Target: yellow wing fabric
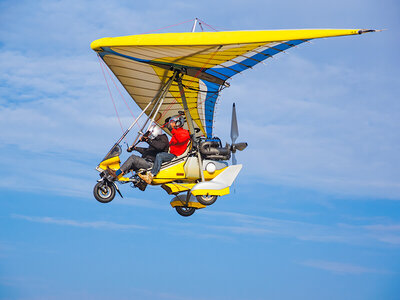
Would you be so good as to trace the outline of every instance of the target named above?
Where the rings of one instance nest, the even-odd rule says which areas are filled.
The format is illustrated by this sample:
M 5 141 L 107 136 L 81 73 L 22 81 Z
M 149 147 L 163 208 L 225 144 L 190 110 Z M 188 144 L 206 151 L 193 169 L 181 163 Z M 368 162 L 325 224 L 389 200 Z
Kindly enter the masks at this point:
M 183 75 L 182 82 L 189 109 L 196 127 L 200 129 L 206 137 L 211 138 L 215 104 L 220 91 L 225 85 L 226 80 L 272 56 L 314 38 L 361 34 L 372 30 L 346 29 L 342 30 L 330 29 L 312 29 L 306 30 L 243 31 L 151 34 L 99 39 L 91 43 L 91 48 L 96 51 L 116 76 L 142 110 L 153 98 L 166 81 L 173 75 L 174 70 L 179 70 Z M 156 121 L 159 125 L 163 124 L 165 119 L 183 110 L 180 92 L 177 83 L 173 82 L 159 111 Z M 150 112 L 151 106 L 146 113 Z

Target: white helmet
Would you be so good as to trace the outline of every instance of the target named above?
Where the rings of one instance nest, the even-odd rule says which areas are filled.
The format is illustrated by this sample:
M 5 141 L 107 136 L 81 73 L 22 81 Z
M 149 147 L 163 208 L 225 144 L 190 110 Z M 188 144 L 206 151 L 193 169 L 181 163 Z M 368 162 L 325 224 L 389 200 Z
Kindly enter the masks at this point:
M 158 136 L 162 134 L 162 131 L 160 127 L 154 124 L 152 125 L 151 125 L 148 131 L 150 132 L 149 137 L 151 139 L 153 139 Z

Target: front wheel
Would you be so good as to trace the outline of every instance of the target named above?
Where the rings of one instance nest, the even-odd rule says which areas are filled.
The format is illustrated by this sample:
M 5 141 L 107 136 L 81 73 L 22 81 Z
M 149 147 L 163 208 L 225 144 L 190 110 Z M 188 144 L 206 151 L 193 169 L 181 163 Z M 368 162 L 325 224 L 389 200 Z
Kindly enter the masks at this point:
M 216 201 L 218 196 L 214 195 L 197 195 L 196 198 L 198 202 L 206 206 L 211 205 Z
M 116 191 L 114 186 L 112 183 L 104 182 L 106 181 L 101 181 L 96 184 L 93 191 L 94 196 L 96 200 L 102 203 L 107 203 L 113 200 L 115 196 Z
M 180 214 L 182 216 L 186 217 L 190 216 L 194 213 L 196 209 L 193 207 L 176 206 L 175 208 L 178 214 Z

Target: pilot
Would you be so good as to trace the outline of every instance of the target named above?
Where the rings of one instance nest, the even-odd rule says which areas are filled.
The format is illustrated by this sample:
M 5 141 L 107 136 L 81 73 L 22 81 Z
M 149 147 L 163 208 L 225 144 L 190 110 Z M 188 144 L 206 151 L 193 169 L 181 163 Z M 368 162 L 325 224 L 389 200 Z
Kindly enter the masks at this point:
M 140 141 L 144 141 L 148 143 L 149 147 L 147 148 L 133 146 L 133 145 L 129 147 L 127 151 L 130 152 L 134 150 L 142 154 L 142 158 L 136 155 L 131 155 L 122 165 L 119 169 L 115 171 L 108 168 L 107 170 L 112 180 L 117 180 L 118 177 L 127 173 L 131 171 L 137 171 L 140 169 L 146 169 L 151 168 L 155 159 L 157 154 L 161 152 L 168 152 L 169 144 L 167 135 L 162 133 L 161 128 L 156 125 L 152 125 L 146 133 L 140 139 Z
M 182 115 L 178 115 L 166 119 L 165 122 L 164 127 L 167 127 L 170 131 L 172 135 L 171 139 L 169 143 L 169 152 L 162 152 L 158 153 L 155 160 L 151 171 L 144 174 L 138 174 L 146 183 L 151 184 L 153 177 L 157 175 L 161 168 L 162 163 L 165 162 L 170 161 L 176 157 L 182 155 L 186 151 L 188 144 L 190 140 L 190 136 L 189 131 L 183 128 L 184 122 L 184 118 Z

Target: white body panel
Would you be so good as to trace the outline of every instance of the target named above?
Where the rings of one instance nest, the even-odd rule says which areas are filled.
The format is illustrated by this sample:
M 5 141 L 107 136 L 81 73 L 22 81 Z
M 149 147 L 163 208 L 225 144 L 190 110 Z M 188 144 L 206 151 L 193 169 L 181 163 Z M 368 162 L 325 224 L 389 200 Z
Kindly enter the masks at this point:
M 197 190 L 221 190 L 230 187 L 233 183 L 240 171 L 242 167 L 242 165 L 234 165 L 230 166 L 220 174 L 218 175 L 213 179 L 211 181 L 201 182 L 197 184 L 192 188 L 191 192 L 193 192 Z

